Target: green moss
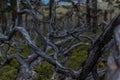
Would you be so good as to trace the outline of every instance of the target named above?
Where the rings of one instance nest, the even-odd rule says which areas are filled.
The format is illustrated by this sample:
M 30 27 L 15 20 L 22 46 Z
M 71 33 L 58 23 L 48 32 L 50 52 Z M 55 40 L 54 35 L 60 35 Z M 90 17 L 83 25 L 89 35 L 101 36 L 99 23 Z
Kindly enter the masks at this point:
M 10 47 L 10 51 L 13 55 L 14 53 L 15 55 L 16 51 L 14 47 Z
M 78 47 L 71 51 L 71 55 L 69 57 L 66 65 L 68 68 L 74 70 L 72 69 L 76 70 L 80 69 L 81 65 L 82 64 L 85 59 L 86 61 L 87 55 L 87 47 L 85 46 L 80 46 L 82 47 Z
M 102 62 L 98 62 L 100 63 L 96 66 L 100 69 L 103 69 L 107 66 Z
M 45 53 L 49 54 L 54 53 L 54 50 L 52 49 L 49 50 Z
M 25 45 L 21 45 L 21 49 L 22 49 L 21 55 L 24 55 L 22 56 L 26 57 L 29 56 L 27 55 L 31 53 L 30 52 L 29 46 Z
M 15 67 L 8 66 L 6 66 L 0 69 L 0 80 L 15 80 L 17 72 L 17 69 L 13 68 Z
M 51 76 L 53 72 L 53 66 L 46 62 L 43 62 L 43 63 L 37 66 L 36 69 L 37 74 L 38 73 L 37 77 L 36 77 L 32 80 L 50 80 Z
M 36 44 L 39 48 L 41 45 L 42 44 L 40 39 L 37 39 Z
M 72 70 L 76 70 L 80 69 L 82 63 L 87 57 L 87 51 L 88 47 L 84 46 L 80 46 L 82 47 L 78 47 L 74 49 L 70 52 L 71 56 L 70 54 L 67 62 L 65 66 L 66 66 L 70 69 Z M 36 72 L 39 74 L 32 80 L 50 80 L 51 76 L 53 72 L 53 68 L 55 68 L 53 66 L 46 62 L 43 62 L 43 63 L 36 67 Z
M 10 62 L 9 66 L 11 66 L 16 69 L 18 69 L 19 65 L 17 61 L 14 59 Z

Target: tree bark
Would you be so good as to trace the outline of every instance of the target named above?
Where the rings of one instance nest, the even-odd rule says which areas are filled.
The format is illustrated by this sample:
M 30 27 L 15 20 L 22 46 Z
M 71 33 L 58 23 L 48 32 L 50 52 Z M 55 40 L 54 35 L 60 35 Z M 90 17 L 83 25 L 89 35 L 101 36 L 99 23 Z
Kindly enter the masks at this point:
M 91 16 L 89 2 L 90 4 L 90 0 L 86 0 L 86 19 L 87 27 L 91 28 Z
M 97 63 L 102 54 L 103 54 L 102 51 L 105 45 L 107 45 L 112 38 L 113 33 L 116 26 L 120 24 L 120 14 L 112 20 L 109 24 L 108 26 L 107 24 L 107 27 L 103 33 L 101 33 L 101 34 L 95 41 L 93 45 L 93 46 L 89 52 L 89 54 L 88 59 L 87 59 L 85 64 L 82 69 L 82 72 L 81 72 L 79 77 L 78 80 L 85 80 L 85 79 L 87 76 L 92 70 Z
M 96 34 L 97 26 L 97 0 L 92 0 L 92 32 Z

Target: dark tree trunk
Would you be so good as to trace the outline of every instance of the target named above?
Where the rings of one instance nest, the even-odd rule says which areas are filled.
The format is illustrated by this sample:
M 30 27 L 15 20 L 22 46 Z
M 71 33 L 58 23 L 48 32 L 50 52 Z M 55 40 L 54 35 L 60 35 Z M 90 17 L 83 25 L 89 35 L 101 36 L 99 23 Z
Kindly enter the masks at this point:
M 86 11 L 87 15 L 86 13 L 86 19 L 87 27 L 91 28 L 91 17 L 90 14 L 91 16 L 90 11 L 90 5 L 89 7 L 90 0 L 86 0 Z
M 108 18 L 108 13 L 106 9 L 104 12 L 104 21 L 108 21 L 108 19 L 107 16 Z
M 92 32 L 96 34 L 97 26 L 97 0 L 93 0 L 91 1 L 92 5 Z
M 52 9 L 54 4 L 54 0 L 50 0 L 49 7 L 49 16 L 51 19 L 52 16 L 52 12 L 53 14 Z
M 108 20 L 108 13 L 106 9 L 104 12 L 103 19 L 105 23 L 104 23 L 103 22 L 102 29 L 103 31 L 104 29 L 106 25 L 107 24 L 105 24 Z
M 49 32 L 53 33 L 55 31 L 56 19 L 56 5 L 55 0 L 50 0 L 49 9 L 49 13 L 50 21 L 50 25 Z
M 94 67 L 97 63 L 99 59 L 103 54 L 102 50 L 104 49 L 104 46 L 108 44 L 108 43 L 112 38 L 112 37 L 115 27 L 118 27 L 116 26 L 120 24 L 120 15 L 117 16 L 117 17 L 113 19 L 107 27 L 106 30 L 105 29 L 103 33 L 101 33 L 101 34 L 96 40 L 94 43 L 92 48 L 89 52 L 89 54 L 88 59 L 87 59 L 85 64 L 80 75 L 79 79 L 77 80 L 85 80 L 85 79 L 89 73 L 93 70 Z
M 13 10 L 11 14 L 12 14 L 12 20 L 14 23 L 17 15 L 17 14 L 15 10 Z

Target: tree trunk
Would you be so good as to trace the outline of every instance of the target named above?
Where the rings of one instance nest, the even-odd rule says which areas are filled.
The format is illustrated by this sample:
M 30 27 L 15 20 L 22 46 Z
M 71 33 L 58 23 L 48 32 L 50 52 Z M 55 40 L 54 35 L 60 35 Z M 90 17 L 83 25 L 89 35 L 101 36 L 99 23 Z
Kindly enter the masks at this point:
M 86 19 L 87 27 L 91 28 L 91 18 L 90 9 L 90 5 L 89 7 L 90 0 L 86 0 L 86 11 L 87 15 L 86 13 Z
M 97 26 L 97 0 L 92 0 L 91 4 L 92 2 L 92 31 L 95 35 L 96 34 Z
M 56 5 L 55 0 L 50 0 L 49 8 L 49 12 L 50 24 L 50 29 L 49 27 L 50 31 L 48 32 L 54 32 L 56 23 Z
M 87 59 L 85 64 L 82 69 L 82 72 L 81 72 L 78 80 L 85 80 L 85 79 L 89 73 L 93 70 L 94 67 L 97 63 L 99 59 L 103 54 L 102 50 L 103 50 L 105 45 L 107 45 L 112 38 L 112 37 L 115 27 L 118 27 L 116 26 L 120 24 L 120 15 L 117 16 L 117 17 L 112 20 L 104 31 L 102 34 L 101 32 L 101 34 L 96 40 L 93 45 L 93 46 L 89 52 L 89 54 L 88 59 Z

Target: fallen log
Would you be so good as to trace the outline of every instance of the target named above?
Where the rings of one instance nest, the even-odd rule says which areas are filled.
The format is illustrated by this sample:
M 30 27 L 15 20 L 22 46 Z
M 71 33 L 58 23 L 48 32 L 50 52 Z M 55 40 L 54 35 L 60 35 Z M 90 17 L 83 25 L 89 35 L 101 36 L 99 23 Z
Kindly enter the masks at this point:
M 85 80 L 88 75 L 92 70 L 97 63 L 99 59 L 102 55 L 103 53 L 102 54 L 102 49 L 103 49 L 105 45 L 107 45 L 112 38 L 113 33 L 115 28 L 116 28 L 116 26 L 120 24 L 120 14 L 118 15 L 112 19 L 112 21 L 108 24 L 106 28 L 101 34 L 94 42 L 92 47 L 89 52 L 88 58 L 85 63 L 85 65 L 84 65 L 80 74 L 78 80 Z

